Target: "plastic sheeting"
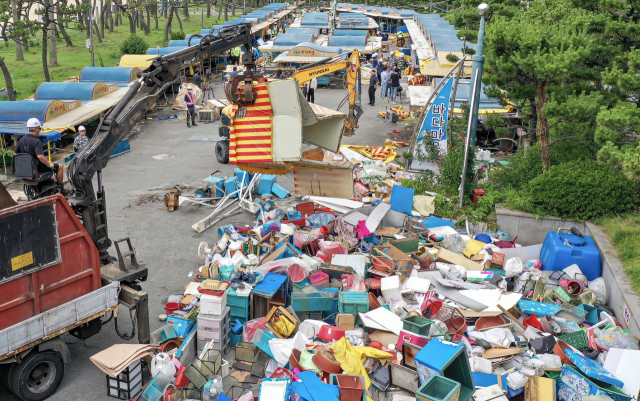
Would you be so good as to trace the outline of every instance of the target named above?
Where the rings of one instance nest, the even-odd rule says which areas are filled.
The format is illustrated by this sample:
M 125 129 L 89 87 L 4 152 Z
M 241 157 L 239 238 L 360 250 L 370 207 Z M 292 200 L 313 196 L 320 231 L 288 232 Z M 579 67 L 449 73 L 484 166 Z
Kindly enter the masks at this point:
M 306 34 L 301 35 L 292 33 L 293 34 L 286 33 L 282 35 L 279 35 L 274 42 L 274 46 L 295 46 L 303 42 L 313 42 L 315 36 L 311 34 Z
M 368 31 L 364 30 L 339 29 L 335 30 L 333 36 L 339 37 L 343 36 L 364 37 L 368 36 Z
M 149 48 L 146 53 L 148 55 L 166 55 L 179 51 L 183 50 L 187 48 L 188 47 L 184 46 L 182 47 L 174 47 L 154 48 Z
M 112 82 L 129 82 L 137 80 L 137 74 L 141 70 L 136 67 L 85 67 L 82 71 L 80 77 L 80 81 L 89 81 Z
M 39 85 L 34 96 L 36 100 L 53 100 L 57 99 L 68 100 L 92 100 L 105 95 L 117 89 L 117 86 L 108 86 L 101 82 L 96 82 L 89 81 L 85 82 L 44 82 Z
M 345 48 L 362 47 L 366 47 L 366 37 L 350 36 L 332 36 L 328 38 L 328 46 L 335 46 Z

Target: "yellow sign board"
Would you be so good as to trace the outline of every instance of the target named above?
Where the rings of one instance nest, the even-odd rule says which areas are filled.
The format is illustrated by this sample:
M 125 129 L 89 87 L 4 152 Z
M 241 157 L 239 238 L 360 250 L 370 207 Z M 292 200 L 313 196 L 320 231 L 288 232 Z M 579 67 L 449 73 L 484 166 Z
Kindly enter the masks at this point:
M 11 259 L 12 268 L 12 272 L 30 265 L 34 263 L 33 256 L 33 252 L 29 252 L 22 255 L 17 256 Z

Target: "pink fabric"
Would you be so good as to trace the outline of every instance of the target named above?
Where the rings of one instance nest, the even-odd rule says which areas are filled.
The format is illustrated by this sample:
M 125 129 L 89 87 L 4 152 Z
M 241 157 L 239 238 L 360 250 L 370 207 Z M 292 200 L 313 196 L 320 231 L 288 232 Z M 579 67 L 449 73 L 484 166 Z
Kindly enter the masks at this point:
M 366 221 L 362 220 L 358 222 L 356 229 L 356 231 L 359 239 L 363 239 L 365 237 L 369 236 L 371 233 L 366 226 Z

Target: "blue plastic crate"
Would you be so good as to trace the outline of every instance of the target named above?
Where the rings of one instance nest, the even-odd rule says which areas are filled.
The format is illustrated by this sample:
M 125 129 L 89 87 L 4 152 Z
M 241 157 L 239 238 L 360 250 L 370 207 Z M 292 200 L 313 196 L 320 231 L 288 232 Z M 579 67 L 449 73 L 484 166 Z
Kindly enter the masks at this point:
M 230 341 L 231 347 L 235 347 L 236 346 L 238 342 L 242 340 L 242 334 L 238 334 L 238 335 L 235 334 L 231 334 L 231 338 Z
M 287 190 L 283 187 L 280 185 L 276 183 L 274 183 L 272 187 L 272 192 L 277 196 L 282 199 L 286 198 L 291 192 Z
M 276 179 L 278 178 L 274 175 L 265 174 L 260 177 L 257 190 L 259 195 L 271 194 L 272 192 L 272 187 L 275 182 L 276 184 Z
M 291 292 L 291 304 L 295 312 L 302 311 L 331 311 L 333 306 L 333 293 L 323 291 L 321 292 L 308 294 L 303 292 Z
M 226 179 L 224 183 L 227 194 L 229 194 L 239 189 L 238 181 L 237 177 L 233 176 L 235 177 L 230 177 Z M 230 197 L 232 198 L 237 198 L 238 196 L 239 195 L 235 194 Z
M 369 300 L 367 292 L 347 292 L 341 291 L 339 294 L 339 300 L 338 309 L 339 313 L 348 313 L 353 315 L 356 319 L 356 323 L 360 325 L 364 325 L 359 317 L 358 312 L 365 313 L 369 311 Z
M 273 339 L 277 339 L 276 335 L 265 329 L 258 329 L 255 333 L 251 341 L 255 345 L 270 356 L 274 358 L 269 345 L 269 341 Z
M 203 186 L 205 185 L 212 188 L 212 197 L 224 197 L 224 184 L 225 178 L 221 177 L 211 176 L 203 179 Z
M 249 184 L 251 179 L 253 176 L 253 174 L 244 171 L 239 168 L 235 168 L 235 175 L 238 180 L 239 183 L 243 183 L 244 185 L 245 186 Z
M 230 317 L 232 321 L 238 320 L 242 323 L 244 324 L 248 322 L 246 321 L 249 321 L 249 316 L 243 316 L 231 314 Z

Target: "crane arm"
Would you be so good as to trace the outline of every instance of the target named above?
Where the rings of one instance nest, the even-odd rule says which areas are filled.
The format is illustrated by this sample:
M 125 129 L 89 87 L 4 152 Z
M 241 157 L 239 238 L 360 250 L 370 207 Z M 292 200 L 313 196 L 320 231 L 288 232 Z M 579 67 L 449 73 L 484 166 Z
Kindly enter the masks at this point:
M 113 151 L 157 100 L 176 80 L 180 71 L 189 66 L 238 46 L 245 45 L 250 50 L 251 25 L 247 23 L 239 23 L 213 31 L 201 37 L 200 43 L 170 54 L 157 57 L 148 68 L 137 75 L 139 79 L 130 86 L 128 91 L 110 112 L 103 117 L 96 132 L 87 145 L 76 156 L 71 162 L 67 173 L 69 180 L 75 189 L 75 194 L 67 199 L 82 221 L 85 228 L 91 236 L 100 252 L 102 263 L 109 263 L 110 256 L 107 251 L 111 244 L 107 231 L 107 220 L 104 190 L 102 186 L 101 171 L 107 164 Z M 98 172 L 98 190 L 94 192 L 93 177 Z
M 317 76 L 321 76 L 344 69 L 347 69 L 351 67 L 351 62 L 343 60 L 309 67 L 309 66 L 303 69 L 299 69 L 290 77 L 293 79 L 297 79 L 301 86 L 303 86 Z

